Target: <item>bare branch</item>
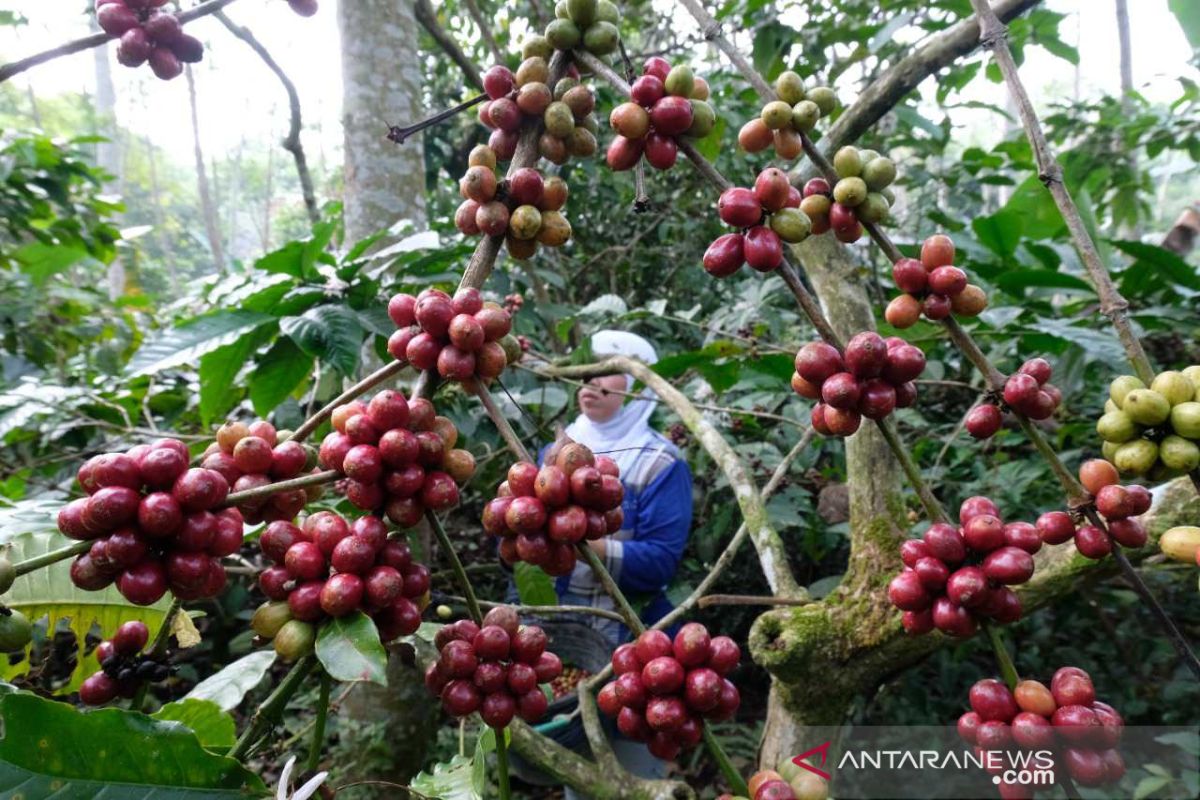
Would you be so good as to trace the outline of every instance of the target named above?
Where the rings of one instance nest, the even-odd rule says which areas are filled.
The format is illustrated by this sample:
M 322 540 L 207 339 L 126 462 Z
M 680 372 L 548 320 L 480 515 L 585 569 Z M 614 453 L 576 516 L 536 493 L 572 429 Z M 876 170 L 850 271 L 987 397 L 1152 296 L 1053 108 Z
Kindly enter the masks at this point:
M 463 51 L 451 36 L 444 30 L 437 20 L 436 13 L 429 0 L 417 0 L 414 5 L 414 13 L 417 20 L 433 38 L 441 48 L 460 68 L 469 82 L 478 89 L 483 89 L 481 76 L 478 68 L 474 63 Z
M 320 218 L 312 178 L 301 139 L 302 117 L 299 95 L 293 82 L 267 50 L 248 28 L 235 24 L 223 11 L 217 11 L 214 15 L 232 34 L 243 41 L 254 50 L 269 69 L 275 74 L 282 84 L 288 96 L 290 112 L 290 125 L 288 134 L 282 141 L 282 146 L 292 154 L 298 175 L 305 205 L 310 220 L 315 224 Z
M 491 26 L 487 22 L 480 10 L 475 0 L 464 0 L 469 14 L 477 26 L 491 53 L 496 64 L 504 64 L 506 60 L 505 55 L 499 46 L 491 30 Z
M 105 33 L 97 33 L 64 44 L 11 63 L 0 66 L 0 83 L 35 66 L 62 57 L 100 46 L 113 39 L 118 38 Z M 176 15 L 182 25 L 189 22 L 220 10 L 235 0 L 207 0 L 209 1 Z

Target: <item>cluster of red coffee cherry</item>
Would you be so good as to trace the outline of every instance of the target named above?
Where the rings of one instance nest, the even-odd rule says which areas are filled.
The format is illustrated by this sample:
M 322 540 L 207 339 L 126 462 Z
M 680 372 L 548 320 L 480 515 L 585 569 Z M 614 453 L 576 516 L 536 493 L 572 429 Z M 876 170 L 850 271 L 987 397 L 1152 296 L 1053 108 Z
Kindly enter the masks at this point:
M 484 90 L 490 99 L 482 103 L 478 112 L 479 121 L 491 130 L 488 144 L 499 161 L 510 161 L 515 153 L 522 126 L 530 122 L 539 122 L 545 127 L 539 141 L 539 153 L 554 164 L 564 164 L 569 156 L 588 157 L 594 154 L 597 148 L 596 134 L 598 127 L 594 116 L 595 98 L 590 88 L 579 83 L 579 71 L 571 64 L 565 77 L 556 82 L 553 93 L 548 85 L 550 76 L 547 60 L 540 55 L 523 59 L 515 74 L 503 65 L 492 66 L 483 75 Z
M 1004 523 L 994 502 L 985 497 L 972 497 L 964 501 L 959 512 L 960 528 L 941 522 L 931 525 L 922 538 L 905 541 L 900 550 L 905 569 L 890 582 L 888 592 L 890 601 L 903 612 L 902 624 L 910 634 L 922 635 L 936 628 L 950 636 L 965 637 L 974 635 L 980 621 L 989 619 L 1004 624 L 1017 621 L 1021 615 L 1021 601 L 1009 587 L 1027 582 L 1034 573 L 1033 555 L 1042 547 L 1042 539 L 1035 525 L 1023 522 Z
M 185 63 L 195 63 L 202 60 L 204 48 L 199 40 L 183 32 L 182 25 L 174 14 L 156 10 L 166 4 L 167 0 L 96 0 L 97 23 L 104 32 L 119 38 L 116 54 L 118 62 L 127 67 L 138 67 L 147 62 L 157 78 L 164 80 L 170 80 L 179 76 Z
M 916 400 L 916 388 L 913 382 L 924 370 L 926 359 L 921 349 L 897 337 L 884 339 L 874 332 L 867 331 L 854 335 L 847 344 L 844 356 L 833 346 L 823 342 L 812 342 L 801 347 L 795 358 L 792 388 L 800 396 L 821 401 L 814 406 L 811 416 L 813 428 L 823 435 L 848 436 L 858 431 L 862 417 L 877 420 L 884 419 L 896 409 L 910 407 Z
M 141 683 L 146 681 L 161 682 L 170 675 L 170 667 L 160 660 L 140 653 L 149 641 L 149 629 L 143 621 L 129 621 L 120 625 L 110 640 L 103 641 L 96 647 L 95 655 L 102 668 L 83 681 L 79 691 L 80 700 L 85 704 L 95 706 L 106 704 L 118 696 L 134 697 Z
M 218 429 L 215 440 L 204 452 L 200 467 L 213 470 L 224 476 L 233 493 L 239 493 L 297 477 L 304 471 L 315 467 L 315 452 L 294 441 L 280 441 L 275 427 L 266 421 L 257 421 L 248 425 L 241 422 L 226 423 Z M 279 492 L 260 498 L 239 502 L 237 507 L 247 523 L 256 524 L 264 521 L 291 520 L 310 502 L 319 498 L 323 491 L 320 485 L 308 488 Z
M 895 284 L 903 293 L 894 298 L 885 309 L 885 317 L 890 324 L 901 329 L 911 327 L 924 315 L 928 320 L 939 321 L 953 314 L 973 318 L 987 307 L 987 296 L 981 288 L 968 282 L 965 272 L 954 265 L 955 247 L 949 237 L 940 234 L 929 237 L 922 245 L 920 259 L 902 258 L 894 263 L 892 273 Z
M 427 288 L 417 295 L 396 294 L 388 302 L 388 314 L 399 329 L 389 337 L 388 350 L 392 356 L 422 370 L 436 368 L 442 378 L 464 380 L 477 376 L 486 380 L 499 377 L 509 361 L 503 342 L 512 329 L 512 317 L 499 304 L 484 302 L 478 289 L 461 288 L 452 297 L 438 289 Z
M 485 505 L 482 517 L 483 529 L 490 535 L 499 537 L 499 555 L 505 563 L 527 562 L 538 566 L 552 576 L 568 575 L 577 563 L 574 545 L 585 539 L 597 539 L 620 530 L 624 520 L 622 504 L 624 493 L 616 463 L 606 456 L 596 456 L 583 444 L 570 442 L 548 452 L 545 466 L 539 469 L 535 464 L 524 461 L 513 464 L 497 491 L 497 496 Z
M 321 511 L 306 518 L 301 526 L 282 521 L 272 522 L 259 538 L 263 554 L 274 563 L 259 575 L 259 587 L 271 601 L 286 601 L 292 619 L 310 623 L 363 610 L 373 618 L 385 641 L 414 632 L 420 625 L 421 601 L 430 588 L 430 572 L 426 566 L 414 561 L 406 541 L 389 538 L 386 523 L 374 516 L 362 516 L 350 522 L 332 511 Z
M 702 138 L 712 130 L 716 121 L 715 112 L 708 102 L 709 88 L 703 78 L 697 77 L 688 65 L 672 66 L 665 58 L 654 56 L 645 61 L 642 75 L 630 86 L 630 101 L 616 106 L 610 114 L 610 126 L 617 133 L 605 154 L 608 166 L 615 171 L 631 170 L 643 156 L 655 169 L 666 170 L 675 164 L 679 148 L 677 137 Z
M 226 575 L 219 558 L 237 552 L 243 541 L 243 517 L 237 509 L 218 509 L 225 501 L 230 487 L 224 477 L 213 469 L 188 468 L 189 454 L 186 445 L 175 439 L 161 439 L 150 445 L 137 445 L 125 453 L 108 453 L 91 458 L 80 467 L 76 479 L 89 496 L 71 501 L 57 513 L 58 529 L 69 538 L 94 541 L 90 550 L 76 557 L 69 572 L 75 586 L 95 592 L 115 583 L 124 598 L 137 605 L 153 605 L 169 588 L 180 601 L 216 596 L 225 587 Z
M 738 645 L 727 636 L 711 637 L 703 624 L 689 623 L 680 628 L 673 641 L 666 633 L 656 630 L 645 631 L 634 642 L 621 645 L 614 651 L 611 660 L 616 678 L 601 689 L 597 696 L 597 704 L 605 714 L 616 717 L 618 730 L 626 737 L 646 744 L 652 755 L 665 760 L 674 759 L 682 749 L 695 746 L 702 738 L 702 720 L 725 721 L 734 716 L 740 703 L 740 695 L 735 685 L 726 677 L 739 663 L 741 654 Z
M 571 238 L 572 230 L 569 222 L 561 211 L 567 199 L 567 184 L 559 177 L 544 178 L 537 169 L 522 168 L 515 171 L 510 178 L 498 182 L 494 171 L 496 162 L 494 153 L 489 147 L 481 145 L 473 149 L 468 160 L 470 166 L 460 181 L 460 193 L 465 199 L 455 212 L 455 226 L 466 235 L 504 235 L 507 250 L 512 257 L 524 260 L 534 255 L 539 244 L 559 248 Z
M 1139 548 L 1146 544 L 1148 537 L 1147 532 L 1141 522 L 1135 518 L 1150 510 L 1152 496 L 1146 488 L 1136 484 L 1121 485 L 1117 469 L 1105 459 L 1093 459 L 1082 463 L 1079 472 L 1080 482 L 1093 496 L 1097 512 L 1106 519 L 1108 532 L 1091 524 L 1077 527 L 1071 515 L 1063 510 L 1044 513 L 1037 521 L 1037 528 L 1044 542 L 1049 545 L 1063 544 L 1072 540 L 1081 555 L 1094 560 L 1103 559 L 1111 553 L 1113 540 L 1124 547 Z
M 322 441 L 318 456 L 321 467 L 343 473 L 347 479 L 341 486 L 346 497 L 357 507 L 386 517 L 401 528 L 409 528 L 419 523 L 426 510 L 443 511 L 457 505 L 459 498 L 458 484 L 472 477 L 476 461 L 468 450 L 454 448 L 459 432 L 448 418 L 436 416 L 432 403 L 422 397 L 409 401 L 397 390 L 383 390 L 365 404 L 357 400 L 335 408 L 330 419 L 334 429 Z
M 832 229 L 838 240 L 847 243 L 856 242 L 863 234 L 863 223 L 878 223 L 885 220 L 895 197 L 888 187 L 896 176 L 896 167 L 892 160 L 870 150 L 859 150 L 852 146 L 845 146 L 836 153 L 833 162 L 838 179 L 832 188 L 827 180 L 820 178 L 810 180 L 805 186 L 801 208 L 812 220 L 814 233 L 822 233 Z
M 1061 403 L 1061 390 L 1048 382 L 1052 375 L 1052 366 L 1043 358 L 1034 358 L 1026 361 L 1017 372 L 1007 379 L 1002 395 L 1005 405 L 1032 419 L 1041 420 L 1049 418 Z M 1002 423 L 1002 410 L 996 402 L 984 402 L 972 409 L 966 417 L 965 426 L 970 435 L 979 440 L 990 438 L 998 431 Z
M 768 272 L 778 268 L 783 260 L 783 242 L 796 243 L 804 240 L 809 234 L 812 225 L 806 214 L 800 210 L 801 194 L 789 182 L 786 173 L 776 168 L 767 168 L 757 176 L 753 190 L 741 187 L 733 187 L 724 191 L 718 199 L 718 214 L 724 222 L 738 228 L 741 232 L 722 235 L 712 242 L 704 254 L 703 265 L 706 271 L 715 277 L 723 278 L 736 273 L 744 263 L 761 272 Z
M 1123 734 L 1124 720 L 1110 705 L 1096 700 L 1095 689 L 1088 673 L 1076 667 L 1063 667 L 1055 672 L 1049 688 L 1036 680 L 1022 680 L 1013 691 L 996 679 L 981 680 L 972 687 L 969 694 L 971 710 L 960 717 L 957 724 L 958 735 L 978 752 L 1019 750 L 1055 752 L 1058 768 L 1064 768 L 1074 781 L 1085 786 L 1100 786 L 1117 782 L 1126 773 L 1125 763 L 1117 748 Z M 1032 792 L 1029 786 L 999 784 L 1002 797 L 1030 797 Z M 989 771 L 996 775 L 1013 768 L 1006 759 L 987 766 Z
M 511 606 L 491 608 L 484 618 L 482 627 L 469 620 L 462 620 L 442 627 L 434 637 L 440 657 L 425 671 L 425 685 L 432 696 L 439 697 L 446 712 L 455 717 L 465 717 L 477 710 L 485 723 L 495 729 L 504 729 L 516 715 L 529 724 L 539 722 L 548 708 L 548 698 L 539 684 L 551 683 L 562 674 L 563 666 L 559 656 L 546 650 L 547 636 L 539 626 L 520 624 L 517 613 Z

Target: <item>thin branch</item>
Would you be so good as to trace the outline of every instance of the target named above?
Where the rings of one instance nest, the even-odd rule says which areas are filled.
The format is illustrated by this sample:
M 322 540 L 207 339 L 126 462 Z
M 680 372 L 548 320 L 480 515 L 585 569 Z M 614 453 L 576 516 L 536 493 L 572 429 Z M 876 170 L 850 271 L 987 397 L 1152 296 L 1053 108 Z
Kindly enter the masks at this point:
M 494 59 L 494 63 L 502 65 L 507 61 L 505 55 L 499 46 L 492 32 L 491 27 L 480 10 L 475 0 L 464 0 L 468 13 L 477 26 Z
M 283 481 L 279 481 L 228 495 L 221 507 L 230 507 L 253 500 L 271 496 L 279 493 L 333 482 L 344 476 L 336 470 L 326 470 Z
M 332 412 L 339 406 L 348 403 L 400 373 L 408 363 L 394 360 L 369 375 L 340 394 L 305 421 L 293 434 L 289 441 L 302 442 L 322 423 L 331 416 Z
M 606 609 L 589 606 L 565 605 L 514 605 L 507 603 L 479 600 L 478 603 L 481 608 L 509 607 L 514 609 L 520 614 L 535 616 L 542 614 L 554 615 L 565 614 L 584 614 L 596 616 L 620 622 L 624 621 L 621 615 Z M 466 605 L 467 601 L 465 597 L 438 593 L 434 596 L 438 599 Z
M 483 615 L 469 578 L 447 532 L 434 512 L 430 510 L 426 512 L 426 518 L 432 528 L 439 543 L 446 552 L 447 557 L 465 598 L 465 603 L 472 618 L 477 624 L 482 624 Z
M 576 553 L 587 562 L 605 590 L 613 600 L 620 613 L 625 624 L 635 636 L 644 632 L 646 628 L 598 556 L 587 543 L 581 542 L 576 545 Z
M 507 419 L 499 409 L 486 386 L 480 381 L 474 379 L 468 382 L 468 389 L 478 397 L 483 405 L 488 416 L 492 420 L 511 452 L 521 461 L 536 462 L 524 445 Z
M 990 49 L 1007 85 L 1010 95 L 1016 106 L 1028 139 L 1033 149 L 1041 181 L 1046 185 L 1057 205 L 1101 302 L 1100 311 L 1111 320 L 1128 358 L 1139 378 L 1148 385 L 1153 380 L 1154 371 L 1128 318 L 1128 303 L 1116 288 L 1083 222 L 1078 209 L 1063 180 L 1063 171 L 1052 150 L 1020 76 L 1007 41 L 1007 29 L 985 0 L 970 0 L 982 29 L 981 43 Z
M 19 562 L 14 565 L 16 577 L 29 573 L 46 566 L 59 562 L 88 551 L 93 546 L 93 541 L 80 541 L 62 548 L 42 554 L 42 555 Z
M 316 656 L 310 655 L 298 660 L 281 682 L 253 714 L 249 724 L 227 755 L 238 761 L 244 760 L 252 748 L 269 730 L 281 716 L 288 701 L 296 691 L 316 662 Z
M 769 596 L 736 595 L 724 594 L 713 594 L 700 598 L 698 605 L 701 609 L 717 606 L 796 606 L 807 605 L 815 601 L 810 598 L 788 598 Z
M 113 39 L 118 38 L 105 33 L 99 33 L 74 40 L 17 61 L 0 66 L 0 83 L 33 67 L 61 57 L 80 52 L 100 46 Z M 182 25 L 199 18 L 217 12 L 235 0 L 207 0 L 209 1 L 176 15 Z
M 290 127 L 287 135 L 282 141 L 282 147 L 292 154 L 299 179 L 305 205 L 310 221 L 315 223 L 320 220 L 312 178 L 301 139 L 302 117 L 299 95 L 293 82 L 264 46 L 248 28 L 235 24 L 223 11 L 217 11 L 214 15 L 232 34 L 247 44 L 276 76 L 283 86 L 288 97 L 290 113 Z
M 430 0 L 416 0 L 414 7 L 414 14 L 417 20 L 431 36 L 439 46 L 455 63 L 462 71 L 467 80 L 476 88 L 482 90 L 483 86 L 479 69 L 438 22 L 437 17 Z

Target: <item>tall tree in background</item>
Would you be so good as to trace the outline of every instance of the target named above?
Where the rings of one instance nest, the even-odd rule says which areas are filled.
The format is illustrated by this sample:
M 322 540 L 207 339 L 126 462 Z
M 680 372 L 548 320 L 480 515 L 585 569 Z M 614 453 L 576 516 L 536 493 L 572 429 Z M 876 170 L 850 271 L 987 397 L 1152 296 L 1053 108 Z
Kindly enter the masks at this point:
M 418 230 L 426 224 L 423 145 L 418 136 L 399 147 L 386 139 L 386 121 L 415 120 L 421 116 L 423 77 L 417 39 L 418 29 L 410 3 L 387 0 L 340 0 L 338 14 L 342 45 L 344 157 L 344 220 L 346 241 L 352 243 L 408 219 Z M 437 709 L 426 702 L 421 670 L 393 651 L 389 660 L 387 688 L 365 683 L 357 686 L 345 703 L 350 717 L 377 730 L 345 731 L 346 749 L 354 763 L 345 767 L 346 774 L 362 777 L 373 775 L 403 783 L 421 768 L 426 744 L 434 738 Z M 370 748 L 382 726 L 382 742 L 406 742 L 406 747 Z
M 411 4 L 392 0 L 340 0 L 339 5 L 339 25 L 342 43 L 343 119 L 345 151 L 344 206 L 346 237 L 351 243 L 406 219 L 419 228 L 425 223 L 424 168 L 421 139 L 414 139 L 399 147 L 385 139 L 385 120 L 415 120 L 421 116 L 422 76 L 417 37 L 418 28 Z

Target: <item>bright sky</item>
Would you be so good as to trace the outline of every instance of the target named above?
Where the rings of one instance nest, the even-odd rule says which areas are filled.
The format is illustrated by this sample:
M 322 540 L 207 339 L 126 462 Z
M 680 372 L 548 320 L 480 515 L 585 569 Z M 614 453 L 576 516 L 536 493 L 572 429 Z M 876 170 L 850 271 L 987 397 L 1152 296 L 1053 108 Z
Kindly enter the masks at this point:
M 305 142 L 316 157 L 336 158 L 340 142 L 340 57 L 334 0 L 322 0 L 319 14 L 307 20 L 292 13 L 282 0 L 241 0 L 228 8 L 229 17 L 253 30 L 298 85 L 306 123 Z M 286 99 L 279 84 L 247 46 L 232 37 L 215 19 L 201 19 L 187 29 L 211 45 L 197 75 L 205 147 L 211 152 L 232 149 L 244 138 L 276 140 L 287 125 Z M 1170 100 L 1177 96 L 1179 75 L 1200 80 L 1200 74 L 1188 64 L 1192 52 L 1165 0 L 1131 0 L 1135 85 L 1153 100 Z M 182 79 L 166 83 L 154 79 L 146 66 L 133 71 L 112 63 L 121 122 L 143 131 L 182 162 L 192 158 L 186 87 Z M 1064 24 L 1065 38 L 1081 50 L 1081 85 L 1083 95 L 1115 90 L 1119 83 L 1114 0 L 1048 0 L 1047 7 L 1073 15 Z M 85 15 L 65 12 L 83 4 L 40 0 L 5 0 L 4 7 L 22 13 L 31 23 L 21 29 L 0 28 L 0 62 L 20 57 L 89 33 Z M 22 87 L 31 84 L 36 96 L 46 96 L 67 91 L 94 91 L 93 53 L 85 52 L 42 65 L 14 79 Z M 1069 64 L 1034 47 L 1021 71 L 1035 99 L 1073 92 L 1076 71 Z M 971 98 L 1004 106 L 1003 86 L 979 86 Z M 982 136 L 998 129 L 983 111 L 961 119 Z M 677 9 L 680 29 L 694 27 L 686 12 Z M 674 5 L 664 0 L 655 4 L 669 10 Z

